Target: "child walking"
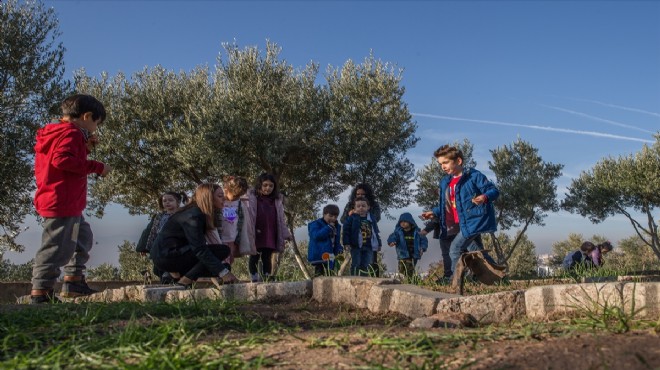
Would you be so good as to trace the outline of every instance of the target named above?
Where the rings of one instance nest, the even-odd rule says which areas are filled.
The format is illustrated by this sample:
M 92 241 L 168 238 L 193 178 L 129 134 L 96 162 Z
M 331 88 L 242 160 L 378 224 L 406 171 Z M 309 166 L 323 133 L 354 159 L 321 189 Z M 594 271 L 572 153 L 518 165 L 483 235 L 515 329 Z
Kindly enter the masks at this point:
M 343 226 L 343 239 L 344 249 L 350 251 L 351 259 L 351 275 L 369 276 L 369 267 L 373 260 L 373 252 L 381 249 L 382 244 L 377 223 L 369 211 L 370 207 L 368 201 L 365 197 L 357 197 L 354 202 L 354 213 L 349 216 Z
M 171 215 L 175 213 L 180 208 L 182 203 L 186 203 L 188 198 L 186 194 L 172 191 L 168 191 L 159 198 L 159 208 L 162 211 L 153 215 L 149 223 L 142 233 L 135 250 L 144 256 L 149 254 L 158 233 L 169 219 Z M 155 277 L 159 278 L 161 283 L 168 284 L 173 282 L 168 273 L 159 269 L 154 264 L 153 272 Z
M 389 246 L 396 248 L 399 269 L 399 273 L 403 275 L 408 279 L 412 278 L 415 274 L 415 267 L 428 247 L 428 240 L 416 223 L 412 215 L 406 212 L 401 215 L 393 233 L 389 236 L 387 241 Z
M 36 304 L 58 301 L 53 292 L 54 284 L 60 273 L 60 268 L 64 266 L 64 280 L 60 296 L 68 298 L 97 293 L 86 284 L 84 273 L 93 243 L 93 234 L 82 213 L 86 206 L 87 192 L 87 175 L 94 173 L 104 177 L 110 173 L 112 167 L 103 163 L 87 159 L 88 154 L 98 142 L 98 138 L 93 135 L 106 118 L 106 112 L 102 103 L 90 95 L 76 94 L 65 99 L 61 107 L 63 116 L 59 122 L 49 124 L 38 130 L 35 148 L 35 173 L 37 189 L 34 198 L 35 207 L 39 215 L 43 217 L 42 245 L 36 254 L 32 275 L 31 303 Z
M 463 166 L 463 153 L 456 147 L 445 145 L 436 150 L 434 154 L 443 171 L 450 176 L 445 176 L 440 180 L 439 193 L 440 200 L 439 206 L 430 211 L 422 213 L 422 217 L 426 219 L 436 218 L 440 221 L 441 232 L 440 239 L 446 238 L 454 231 L 455 235 L 449 247 L 449 255 L 451 259 L 451 272 L 456 273 L 456 266 L 460 257 L 464 252 L 471 251 L 483 250 L 479 237 L 483 233 L 496 232 L 497 224 L 493 202 L 499 197 L 499 189 L 484 175 L 475 169 Z M 485 259 L 490 263 L 495 265 L 493 260 L 488 254 L 484 253 Z
M 340 240 L 341 230 L 341 226 L 337 221 L 339 214 L 339 207 L 333 203 L 324 207 L 322 217 L 308 224 L 309 239 L 308 256 L 308 261 L 314 266 L 315 272 L 315 276 L 329 276 L 334 269 L 334 262 L 337 255 L 343 252 Z
M 254 188 L 247 192 L 250 205 L 249 210 L 254 221 L 254 229 L 256 252 L 250 255 L 248 266 L 252 282 L 257 282 L 269 279 L 273 272 L 272 257 L 275 252 L 280 253 L 284 252 L 285 241 L 291 239 L 291 234 L 287 226 L 284 211 L 284 196 L 280 193 L 278 184 L 274 176 L 268 173 L 262 173 L 257 179 Z M 259 261 L 261 261 L 261 269 L 259 269 Z

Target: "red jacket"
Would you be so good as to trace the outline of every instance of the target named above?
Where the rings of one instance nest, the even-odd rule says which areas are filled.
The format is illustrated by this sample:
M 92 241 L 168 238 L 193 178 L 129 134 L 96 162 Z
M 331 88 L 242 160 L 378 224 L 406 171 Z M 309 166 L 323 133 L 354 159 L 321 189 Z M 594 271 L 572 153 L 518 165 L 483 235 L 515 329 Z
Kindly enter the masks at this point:
M 83 133 L 77 126 L 69 122 L 62 122 L 48 124 L 37 132 L 35 151 L 35 173 L 37 188 L 35 195 L 34 202 L 37 212 L 43 217 L 70 217 L 81 216 L 86 206 L 87 188 L 87 175 L 93 173 L 101 174 L 104 168 L 104 164 L 97 161 L 87 160 L 88 151 Z

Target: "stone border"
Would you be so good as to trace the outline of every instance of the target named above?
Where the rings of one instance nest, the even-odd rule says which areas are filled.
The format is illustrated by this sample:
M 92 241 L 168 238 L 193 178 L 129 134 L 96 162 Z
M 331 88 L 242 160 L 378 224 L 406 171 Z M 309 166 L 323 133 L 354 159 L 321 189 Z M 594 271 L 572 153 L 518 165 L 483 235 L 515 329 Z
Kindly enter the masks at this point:
M 505 323 L 524 318 L 539 320 L 576 311 L 584 311 L 598 314 L 613 307 L 622 308 L 626 314 L 633 314 L 637 317 L 654 319 L 660 317 L 660 282 L 612 282 L 540 286 L 522 290 L 470 296 L 463 296 L 432 291 L 413 285 L 400 284 L 396 279 L 357 277 L 321 277 L 310 280 L 293 282 L 247 283 L 229 285 L 219 288 L 207 288 L 187 290 L 173 286 L 155 286 L 133 285 L 111 289 L 86 297 L 77 298 L 74 302 L 105 302 L 128 301 L 151 302 L 173 302 L 204 299 L 215 299 L 245 301 L 263 301 L 293 298 L 311 298 L 321 303 L 347 304 L 377 313 L 395 312 L 413 319 L 428 317 L 439 314 L 460 314 L 472 316 L 479 324 Z

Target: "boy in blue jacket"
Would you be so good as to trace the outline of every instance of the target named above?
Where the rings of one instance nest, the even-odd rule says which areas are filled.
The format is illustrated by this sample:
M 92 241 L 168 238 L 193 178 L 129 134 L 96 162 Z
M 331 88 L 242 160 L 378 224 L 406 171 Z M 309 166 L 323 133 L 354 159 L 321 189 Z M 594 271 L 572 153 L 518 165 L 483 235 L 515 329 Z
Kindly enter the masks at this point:
M 449 254 L 452 263 L 451 270 L 455 274 L 457 264 L 462 254 L 469 251 L 484 250 L 478 237 L 483 233 L 494 233 L 497 229 L 497 223 L 493 202 L 499 197 L 499 190 L 487 177 L 477 170 L 463 165 L 463 153 L 456 147 L 445 145 L 435 150 L 434 155 L 446 175 L 440 180 L 439 189 L 439 206 L 430 211 L 422 213 L 422 217 L 426 219 L 436 218 L 440 221 L 441 233 L 440 237 L 444 238 L 451 234 L 449 230 L 457 230 L 456 234 L 449 247 Z M 484 257 L 491 265 L 495 265 L 494 260 L 485 252 Z
M 330 271 L 334 271 L 334 263 L 335 257 L 343 251 L 340 240 L 341 226 L 337 221 L 339 214 L 339 206 L 331 204 L 324 207 L 322 217 L 308 224 L 309 239 L 308 254 L 308 260 L 315 269 L 315 276 L 325 276 L 330 275 Z
M 422 235 L 421 230 L 417 225 L 412 215 L 408 212 L 401 214 L 394 232 L 389 237 L 387 241 L 389 246 L 396 248 L 399 269 L 399 273 L 409 279 L 414 276 L 416 264 L 421 258 L 423 254 L 428 248 L 428 241 L 426 236 Z
M 344 249 L 350 251 L 351 259 L 351 274 L 357 276 L 370 276 L 370 265 L 372 264 L 374 251 L 379 251 L 382 244 L 377 223 L 369 211 L 370 207 L 368 200 L 364 197 L 357 197 L 354 202 L 354 213 L 347 218 L 343 226 L 343 240 Z

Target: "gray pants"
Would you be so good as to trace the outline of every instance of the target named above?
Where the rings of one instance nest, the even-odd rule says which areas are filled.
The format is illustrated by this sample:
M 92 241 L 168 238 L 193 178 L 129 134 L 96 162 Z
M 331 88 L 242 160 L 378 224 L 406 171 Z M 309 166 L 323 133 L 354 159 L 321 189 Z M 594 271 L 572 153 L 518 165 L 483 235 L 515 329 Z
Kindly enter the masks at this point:
M 85 269 L 85 265 L 89 258 L 89 252 L 92 248 L 93 236 L 90 226 L 81 215 L 77 217 L 47 218 L 43 220 L 43 231 L 41 248 L 37 251 L 33 267 L 32 280 L 32 290 L 52 290 L 56 280 L 60 274 L 60 268 L 64 265 L 64 273 L 68 276 L 82 276 Z

